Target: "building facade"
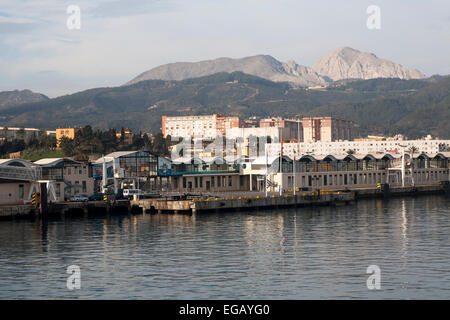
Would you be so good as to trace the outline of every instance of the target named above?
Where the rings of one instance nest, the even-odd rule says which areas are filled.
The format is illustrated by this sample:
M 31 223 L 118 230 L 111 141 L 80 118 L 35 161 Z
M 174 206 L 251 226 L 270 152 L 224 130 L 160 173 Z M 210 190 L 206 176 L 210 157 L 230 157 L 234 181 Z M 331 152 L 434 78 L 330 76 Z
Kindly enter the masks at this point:
M 303 117 L 302 120 L 304 142 L 316 142 L 320 141 L 325 142 L 348 140 L 353 140 L 353 122 L 350 120 L 331 117 Z
M 297 156 L 301 154 L 309 154 L 307 153 L 324 155 L 331 154 L 341 154 L 346 153 L 351 150 L 354 153 L 360 154 L 377 153 L 396 153 L 404 151 L 407 152 L 412 147 L 416 147 L 416 154 L 421 153 L 437 153 L 447 151 L 450 146 L 450 140 L 389 140 L 379 141 L 371 140 L 369 141 L 350 141 L 320 142 L 288 143 L 283 143 L 283 154 L 293 158 L 295 153 Z M 267 145 L 269 155 L 277 155 L 280 151 L 280 143 L 273 143 Z
M 92 174 L 92 169 L 90 165 L 82 162 L 80 162 L 66 158 L 46 158 L 33 162 L 42 168 L 42 179 L 45 180 L 54 181 L 54 186 L 56 197 L 56 201 L 65 201 L 70 200 L 71 197 L 78 194 L 84 194 L 91 195 L 94 191 L 94 180 Z

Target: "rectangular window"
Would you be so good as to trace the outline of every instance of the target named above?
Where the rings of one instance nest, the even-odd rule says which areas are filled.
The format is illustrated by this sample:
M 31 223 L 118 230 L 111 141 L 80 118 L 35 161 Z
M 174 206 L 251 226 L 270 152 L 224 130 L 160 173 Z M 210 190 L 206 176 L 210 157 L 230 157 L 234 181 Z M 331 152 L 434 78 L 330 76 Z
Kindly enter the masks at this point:
M 203 177 L 200 177 L 200 188 L 203 188 Z
M 61 194 L 61 187 L 60 183 L 57 183 L 56 186 L 56 191 L 55 189 L 56 197 L 59 198 L 60 198 Z
M 22 184 L 19 185 L 19 190 L 18 195 L 19 199 L 24 199 L 24 185 Z
M 221 177 L 217 177 L 218 188 L 219 187 L 221 187 Z
M 183 188 L 186 188 L 186 179 L 187 178 L 183 177 Z
M 228 179 L 228 186 L 231 187 L 232 187 L 232 176 L 229 176 Z
M 87 186 L 86 181 L 82 181 L 82 192 L 85 193 L 87 192 Z
M 213 175 L 211 178 L 211 187 L 213 187 L 214 189 L 215 185 L 215 180 L 214 182 L 215 178 Z

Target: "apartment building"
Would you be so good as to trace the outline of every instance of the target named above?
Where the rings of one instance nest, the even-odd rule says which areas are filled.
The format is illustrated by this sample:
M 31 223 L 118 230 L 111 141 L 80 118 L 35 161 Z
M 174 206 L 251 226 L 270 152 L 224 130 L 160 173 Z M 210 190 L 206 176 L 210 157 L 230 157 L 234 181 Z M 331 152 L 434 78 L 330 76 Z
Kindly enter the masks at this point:
M 360 154 L 377 153 L 398 153 L 405 149 L 406 153 L 411 147 L 415 147 L 417 154 L 422 153 L 435 154 L 440 152 L 447 151 L 450 146 L 450 140 L 388 140 L 378 141 L 373 140 L 369 141 L 345 141 L 325 142 L 321 141 L 317 142 L 289 143 L 283 143 L 283 154 L 293 158 L 294 151 L 296 155 L 313 154 L 318 154 L 322 155 L 333 154 L 343 154 L 350 150 L 354 153 Z M 277 155 L 280 151 L 280 144 L 277 143 L 267 145 L 269 155 Z
M 315 142 L 320 141 L 327 142 L 347 140 L 353 140 L 353 127 L 354 123 L 350 120 L 331 117 L 303 117 L 302 120 L 303 132 L 304 138 L 304 142 Z
M 259 125 L 260 128 L 274 127 L 285 128 L 284 133 L 285 139 L 294 139 L 298 141 L 303 141 L 303 130 L 302 121 L 299 119 L 286 119 L 278 117 L 276 118 L 269 118 L 261 119 Z
M 169 135 L 172 137 L 190 137 L 194 139 L 213 139 L 218 136 L 225 136 L 228 130 L 232 128 L 243 126 L 244 123 L 239 116 L 232 116 L 226 117 L 219 114 L 215 114 L 211 115 L 189 116 L 172 117 L 162 116 L 162 126 L 163 136 L 166 137 Z

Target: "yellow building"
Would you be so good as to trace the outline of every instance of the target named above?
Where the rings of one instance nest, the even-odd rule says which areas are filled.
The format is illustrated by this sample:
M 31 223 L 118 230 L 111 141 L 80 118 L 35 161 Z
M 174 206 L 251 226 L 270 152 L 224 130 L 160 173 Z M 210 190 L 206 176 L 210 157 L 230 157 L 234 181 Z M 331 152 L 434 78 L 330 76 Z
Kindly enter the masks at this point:
M 57 128 L 56 131 L 57 147 L 59 147 L 60 143 L 60 139 L 63 137 L 68 137 L 66 138 L 74 139 L 75 137 L 76 132 L 77 132 L 81 129 L 79 128 Z

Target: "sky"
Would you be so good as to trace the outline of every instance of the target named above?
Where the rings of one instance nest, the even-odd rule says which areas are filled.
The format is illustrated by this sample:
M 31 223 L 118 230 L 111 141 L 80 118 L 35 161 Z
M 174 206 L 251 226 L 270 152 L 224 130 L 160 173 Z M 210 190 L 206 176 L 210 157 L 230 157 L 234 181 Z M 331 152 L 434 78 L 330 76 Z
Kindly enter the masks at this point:
M 429 76 L 436 74 L 450 74 L 450 1 L 446 0 L 307 0 L 69 0 L 0 0 L 0 91 L 29 89 L 54 97 L 96 87 L 115 86 L 121 85 L 143 72 L 159 65 L 173 62 L 206 60 L 222 57 L 238 58 L 260 54 L 268 54 L 283 62 L 293 60 L 302 65 L 311 66 L 326 54 L 343 46 L 347 46 L 372 53 L 412 69 L 417 69 Z M 366 11 L 371 4 L 380 7 L 380 29 L 369 29 L 366 24 L 370 15 Z M 80 7 L 80 29 L 69 29 L 66 22 L 72 16 L 66 10 L 71 4 Z

